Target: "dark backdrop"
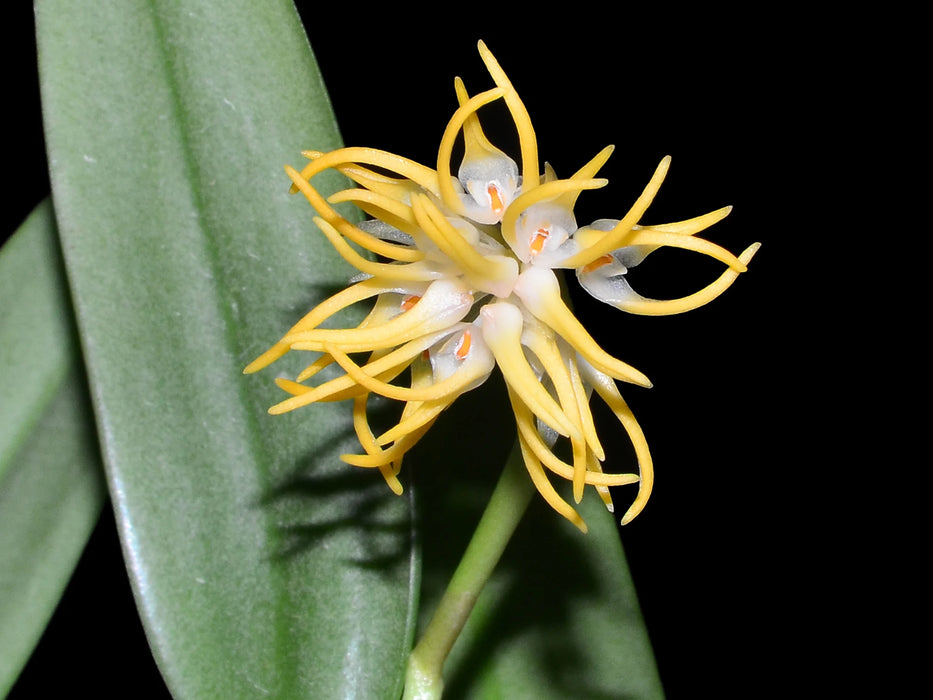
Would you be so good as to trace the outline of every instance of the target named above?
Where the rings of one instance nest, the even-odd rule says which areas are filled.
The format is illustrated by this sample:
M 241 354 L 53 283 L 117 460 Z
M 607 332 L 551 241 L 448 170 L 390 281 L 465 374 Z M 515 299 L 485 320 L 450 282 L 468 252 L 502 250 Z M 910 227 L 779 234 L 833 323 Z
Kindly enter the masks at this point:
M 814 441 L 801 388 L 816 374 L 799 298 L 810 273 L 799 257 L 808 202 L 803 190 L 813 173 L 812 132 L 821 129 L 821 69 L 806 63 L 810 40 L 805 31 L 788 34 L 775 18 L 658 11 L 648 18 L 626 7 L 601 14 L 564 6 L 558 14 L 527 6 L 525 21 L 512 21 L 491 5 L 436 6 L 437 14 L 398 4 L 374 14 L 344 4 L 341 10 L 319 11 L 302 2 L 301 9 L 347 144 L 379 147 L 431 164 L 444 125 L 455 107 L 452 78 L 460 74 L 474 92 L 490 85 L 474 45 L 482 37 L 500 60 L 528 106 L 537 130 L 541 157 L 567 176 L 609 142 L 618 147 L 602 174 L 611 180 L 606 189 L 580 197 L 579 219 L 621 217 L 664 155 L 673 155 L 671 174 L 645 221 L 660 222 L 690 217 L 731 203 L 736 209 L 707 236 L 737 253 L 754 240 L 764 243 L 749 272 L 712 305 L 679 317 L 633 318 L 577 295 L 578 313 L 609 351 L 648 373 L 656 385 L 650 390 L 632 388 L 626 394 L 650 441 L 657 471 L 656 491 L 645 512 L 621 532 L 669 698 L 684 698 L 703 690 L 719 697 L 758 697 L 820 664 L 819 647 L 831 634 L 812 613 L 829 595 L 811 573 L 812 538 L 829 537 L 803 525 L 814 505 L 801 481 L 824 448 Z M 136 687 L 154 687 L 153 698 L 165 693 L 135 614 L 109 506 L 45 636 L 11 697 L 46 697 L 52 681 L 67 678 L 72 694 L 119 696 L 121 684 L 106 667 L 111 654 L 122 655 Z M 9 234 L 48 191 L 30 10 L 15 4 L 3 31 L 12 67 L 5 104 L 8 157 L 1 235 Z M 658 295 L 690 291 L 719 272 L 695 257 L 673 254 L 655 264 L 642 289 Z

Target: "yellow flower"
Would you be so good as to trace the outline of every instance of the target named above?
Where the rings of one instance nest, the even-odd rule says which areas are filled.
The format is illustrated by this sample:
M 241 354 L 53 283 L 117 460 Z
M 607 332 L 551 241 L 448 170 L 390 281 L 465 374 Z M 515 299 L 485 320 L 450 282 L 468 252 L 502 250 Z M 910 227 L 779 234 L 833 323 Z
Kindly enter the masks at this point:
M 609 487 L 638 482 L 638 494 L 621 521 L 624 525 L 643 509 L 653 486 L 653 463 L 642 431 L 619 391 L 615 380 L 650 387 L 644 374 L 602 350 L 562 300 L 556 269 L 573 269 L 581 285 L 594 297 L 635 314 L 675 314 L 703 305 L 719 295 L 743 272 L 759 245 L 754 243 L 739 256 L 694 235 L 727 216 L 730 207 L 674 224 L 643 226 L 638 223 L 657 192 L 670 164 L 666 157 L 622 220 L 601 220 L 579 228 L 572 209 L 581 191 L 603 187 L 608 181 L 594 177 L 613 151 L 607 147 L 568 179 L 559 179 L 547 165 L 540 175 L 535 134 L 524 104 L 494 57 L 481 41 L 478 49 L 496 87 L 471 97 L 459 79 L 454 83 L 459 104 L 442 137 L 435 170 L 376 148 L 344 148 L 328 153 L 307 151 L 310 161 L 301 172 L 286 166 L 295 193 L 300 190 L 318 214 L 313 220 L 343 258 L 361 272 L 351 285 L 314 308 L 244 372 L 256 372 L 292 350 L 311 351 L 317 357 L 295 380 L 276 380 L 290 397 L 269 409 L 276 415 L 319 401 L 353 400 L 354 426 L 364 453 L 342 455 L 347 464 L 378 469 L 394 492 L 403 491 L 397 476 L 404 456 L 459 396 L 483 383 L 497 366 L 503 374 L 516 420 L 518 441 L 530 478 L 550 505 L 585 532 L 586 526 L 574 508 L 557 493 L 550 480 L 554 475 L 571 481 L 574 501 L 580 502 L 586 484 L 594 487 L 611 511 Z M 713 284 L 683 299 L 659 301 L 639 296 L 624 279 L 627 271 L 663 245 L 691 250 L 720 260 L 728 268 Z M 605 457 L 588 403 L 593 391 L 612 409 L 633 443 L 638 461 L 638 474 L 605 474 L 600 467 Z M 495 100 L 503 100 L 519 133 L 521 166 L 486 139 L 476 111 Z M 405 403 L 398 424 L 380 436 L 372 433 L 365 406 L 372 393 Z M 324 321 L 351 304 L 375 298 L 374 307 L 357 328 L 347 329 L 320 328 Z M 360 186 L 323 198 L 310 182 L 326 169 L 337 169 Z M 336 212 L 332 204 L 352 202 L 373 218 L 357 226 Z M 451 173 L 452 149 L 462 132 L 465 153 L 456 178 Z M 305 383 L 334 362 L 344 373 L 316 385 Z M 570 440 L 571 462 L 560 460 L 551 449 L 560 435 Z M 392 382 L 407 372 L 407 385 Z M 368 354 L 362 365 L 350 355 Z M 362 256 L 351 243 L 374 255 Z

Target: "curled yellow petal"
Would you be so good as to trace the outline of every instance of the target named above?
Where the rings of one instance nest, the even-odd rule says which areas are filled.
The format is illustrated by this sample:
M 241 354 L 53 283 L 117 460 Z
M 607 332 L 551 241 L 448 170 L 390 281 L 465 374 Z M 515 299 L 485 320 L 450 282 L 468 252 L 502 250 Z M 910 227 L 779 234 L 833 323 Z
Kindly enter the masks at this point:
M 298 374 L 296 378 L 296 382 L 302 382 L 309 379 L 328 366 L 330 366 L 334 361 L 332 357 L 325 355 L 318 358 Z
M 627 524 L 642 511 L 650 496 L 653 488 L 654 478 L 653 462 L 644 433 L 627 404 L 622 397 L 612 379 L 589 365 L 584 361 L 580 361 L 581 372 L 586 380 L 595 390 L 618 419 L 628 434 L 635 450 L 640 476 L 638 493 L 634 501 L 622 518 L 621 524 Z
M 354 466 L 374 468 L 398 462 L 423 436 L 433 424 L 432 420 L 420 428 L 406 435 L 390 447 L 374 454 L 359 455 L 346 453 L 340 456 L 341 460 Z
M 343 202 L 351 202 L 355 204 L 368 214 L 411 236 L 416 240 L 421 233 L 410 206 L 380 193 L 359 189 L 344 190 L 331 196 L 328 201 L 335 204 Z M 423 250 L 418 252 L 424 257 Z
M 375 194 L 364 190 L 353 189 L 341 191 L 327 199 L 323 198 L 311 184 L 305 180 L 291 166 L 285 166 L 286 172 L 297 187 L 322 218 L 348 239 L 374 253 L 392 259 L 407 262 L 413 262 L 425 258 L 424 253 L 418 249 L 395 244 L 375 237 L 359 228 L 335 211 L 329 204 L 345 201 L 363 201 L 367 199 L 366 194 L 373 198 Z M 403 204 L 391 200 L 394 205 L 407 209 Z
M 436 280 L 429 285 L 423 296 L 412 308 L 384 323 L 373 327 L 349 329 L 319 329 L 289 333 L 283 340 L 294 348 L 323 352 L 325 343 L 335 344 L 345 353 L 372 351 L 376 349 L 397 346 L 439 330 L 444 330 L 462 319 L 472 307 L 473 297 L 463 285 L 455 280 L 445 278 Z
M 443 272 L 419 261 L 408 263 L 381 263 L 368 260 L 354 250 L 331 224 L 319 217 L 315 217 L 314 222 L 324 234 L 338 253 L 350 264 L 360 271 L 382 280 L 423 281 L 438 279 L 444 276 Z
M 435 171 L 408 159 L 382 150 L 362 147 L 347 147 L 323 154 L 306 165 L 300 172 L 300 177 L 307 181 L 317 174 L 331 168 L 338 168 L 344 165 L 362 163 L 379 167 L 398 174 L 437 194 L 437 176 Z M 291 192 L 298 192 L 297 184 L 293 184 Z
M 292 327 L 282 339 L 271 348 L 247 365 L 243 370 L 244 374 L 249 374 L 259 371 L 284 355 L 290 350 L 290 342 L 283 339 L 288 335 L 313 329 L 339 311 L 358 302 L 389 291 L 392 287 L 387 287 L 383 282 L 375 280 L 364 280 L 338 292 L 317 306 Z
M 514 259 L 501 255 L 485 256 L 476 251 L 450 223 L 439 209 L 424 195 L 417 195 L 412 198 L 412 208 L 416 218 L 425 234 L 446 254 L 454 261 L 474 288 L 486 292 L 492 293 L 500 297 L 507 296 L 518 277 L 518 263 Z
M 519 443 L 526 468 L 536 488 L 552 508 L 576 526 L 584 535 L 588 530 L 586 524 L 574 508 L 559 496 L 547 477 L 541 464 L 519 435 Z
M 669 169 L 671 157 L 667 155 L 660 163 L 648 184 L 629 211 L 612 230 L 608 232 L 595 243 L 560 262 L 562 267 L 575 268 L 583 267 L 603 256 L 627 244 L 627 239 L 633 228 L 639 221 L 654 199 Z
M 571 447 L 573 458 L 573 493 L 575 502 L 579 503 L 582 498 L 587 466 L 586 458 L 587 454 L 586 431 L 584 427 L 583 410 L 578 401 L 579 395 L 574 389 L 572 377 L 552 333 L 542 331 L 526 323 L 526 330 L 522 335 L 524 344 L 532 351 L 541 363 L 556 392 L 558 401 L 564 413 L 575 426 L 580 436 L 579 438 L 571 438 Z
M 671 233 L 675 233 L 683 235 L 693 235 L 708 228 L 722 220 L 731 213 L 733 206 L 726 206 L 703 215 L 686 220 L 664 224 L 646 226 L 645 228 Z
M 575 476 L 575 467 L 558 458 L 543 440 L 535 425 L 534 416 L 531 411 L 516 395 L 512 394 L 511 399 L 519 434 L 525 441 L 526 445 L 542 464 L 556 474 L 569 481 L 573 480 Z M 602 472 L 594 456 L 589 452 L 589 465 L 585 473 L 585 484 L 600 487 L 627 485 L 639 481 L 639 476 L 635 474 L 609 474 Z
M 578 193 L 583 190 L 603 188 L 609 181 L 603 178 L 582 180 L 557 180 L 545 183 L 531 191 L 524 190 L 512 203 L 503 215 L 501 232 L 504 239 L 520 256 L 525 247 L 518 240 L 518 222 L 521 215 L 534 205 L 539 203 L 557 198 L 564 194 L 573 193 Z
M 609 354 L 599 346 L 560 298 L 559 283 L 551 270 L 531 266 L 521 274 L 514 288 L 515 293 L 535 316 L 558 332 L 571 346 L 597 368 L 618 379 L 650 388 L 651 382 L 643 373 Z
M 368 393 L 354 400 L 353 413 L 353 420 L 355 431 L 360 442 L 367 454 L 380 456 L 383 451 L 380 446 L 375 443 L 374 438 L 368 419 L 366 410 Z M 398 472 L 391 463 L 389 464 L 380 464 L 378 467 L 389 488 L 397 495 L 401 495 L 404 491 L 397 476 Z
M 703 305 L 723 292 L 745 269 L 760 245 L 755 243 L 738 256 L 695 235 L 727 216 L 730 206 L 691 219 L 651 226 L 639 224 L 666 176 L 671 158 L 663 158 L 646 186 L 621 220 L 601 219 L 579 228 L 573 209 L 582 191 L 604 186 L 607 180 L 595 177 L 614 149 L 607 146 L 568 179 L 561 181 L 548 163 L 539 168 L 536 137 L 528 112 L 508 77 L 487 47 L 479 41 L 479 53 L 496 87 L 471 97 L 459 77 L 454 84 L 459 105 L 443 132 L 434 170 L 406 158 L 372 148 L 340 148 L 330 152 L 304 151 L 310 162 L 300 171 L 286 166 L 293 192 L 301 192 L 318 215 L 314 221 L 339 254 L 366 278 L 319 304 L 268 350 L 244 369 L 253 373 L 292 350 L 317 353 L 295 380 L 282 378 L 275 381 L 289 397 L 269 409 L 279 414 L 311 403 L 353 400 L 353 425 L 363 453 L 340 456 L 351 465 L 378 469 L 395 494 L 403 491 L 398 477 L 403 458 L 457 397 L 482 383 L 497 365 L 501 369 L 515 417 L 519 444 L 529 477 L 549 505 L 584 532 L 587 527 L 573 506 L 554 489 L 554 476 L 571 482 L 573 499 L 579 503 L 587 486 L 593 486 L 608 509 L 613 509 L 610 487 L 638 482 L 638 492 L 621 521 L 626 525 L 644 508 L 654 484 L 653 462 L 643 433 L 614 380 L 651 386 L 644 374 L 604 351 L 564 303 L 555 268 L 572 269 L 588 293 L 622 310 L 649 315 L 677 313 Z M 680 300 L 653 300 L 638 295 L 628 283 L 627 271 L 662 246 L 699 252 L 723 263 L 729 268 L 710 285 Z M 589 402 L 595 391 L 626 430 L 636 453 L 639 474 L 605 474 L 601 462 L 605 457 Z M 520 164 L 488 141 L 477 110 L 501 98 L 518 133 Z M 404 403 L 397 423 L 377 436 L 369 421 L 367 406 L 371 393 Z M 335 328 L 331 318 L 346 306 L 375 297 L 370 313 L 354 328 Z M 325 197 L 312 185 L 313 177 L 332 168 L 359 185 Z M 357 225 L 334 208 L 343 202 L 355 205 L 377 220 Z M 462 132 L 464 155 L 455 178 L 451 172 L 453 152 Z M 561 434 L 570 440 L 570 464 L 553 452 Z M 332 378 L 333 363 L 345 373 Z
M 663 246 L 680 248 L 704 254 L 726 264 L 738 273 L 745 272 L 747 268 L 739 259 L 727 250 L 707 240 L 677 233 L 670 233 L 649 228 L 633 230 L 626 245 L 645 245 L 659 247 Z
M 610 157 L 615 148 L 612 144 L 603 149 L 571 177 L 570 180 L 588 180 L 593 178 Z M 560 196 L 557 201 L 562 206 L 570 210 L 572 210 L 581 191 L 571 191 Z
M 431 401 L 423 401 L 397 424 L 376 439 L 377 444 L 382 445 L 389 444 L 429 422 L 433 422 L 439 415 L 451 405 L 455 397 L 443 398 Z
M 437 170 L 438 183 L 441 199 L 448 208 L 461 215 L 466 213 L 464 206 L 454 189 L 450 168 L 451 155 L 456 138 L 467 119 L 474 115 L 479 108 L 501 97 L 505 91 L 501 88 L 497 87 L 479 94 L 469 99 L 457 109 L 447 126 L 441 140 L 438 153 Z
M 347 375 L 343 375 L 317 386 L 309 386 L 280 377 L 275 380 L 277 385 L 291 395 L 291 397 L 272 406 L 268 410 L 269 415 L 280 415 L 314 403 L 334 402 L 353 399 L 370 391 Z M 404 371 L 404 365 L 387 371 L 378 376 L 383 381 L 390 381 L 396 377 Z
M 704 288 L 690 295 L 681 298 L 669 300 L 655 300 L 634 295 L 616 300 L 601 299 L 614 306 L 629 313 L 641 315 L 671 315 L 686 312 L 707 304 L 725 291 L 738 277 L 740 272 L 733 268 L 729 268 L 713 282 Z M 738 256 L 738 261 L 746 267 L 760 247 L 760 243 L 754 243 Z
M 580 437 L 580 432 L 555 401 L 540 384 L 538 379 L 524 355 L 521 344 L 522 319 L 520 311 L 512 304 L 500 302 L 484 306 L 481 311 L 483 336 L 492 352 L 511 390 L 515 391 L 540 419 L 556 431 L 565 436 Z
M 367 190 L 395 200 L 400 202 L 407 201 L 412 192 L 420 191 L 421 187 L 416 183 L 403 178 L 396 178 L 388 176 L 357 164 L 336 167 L 339 171 Z
M 287 380 L 276 380 L 282 387 L 294 397 L 273 406 L 268 411 L 273 414 L 281 414 L 309 404 L 321 401 L 336 401 L 355 397 L 365 390 L 351 375 L 343 375 L 315 387 L 310 387 Z M 368 376 L 386 382 L 393 380 L 413 363 L 417 363 L 418 357 L 428 348 L 441 340 L 447 335 L 459 329 L 459 324 L 451 328 L 417 338 L 391 351 L 371 360 L 365 367 Z M 333 355 L 325 355 L 326 361 L 321 357 L 316 364 L 334 362 Z
M 349 357 L 334 346 L 326 344 L 326 349 L 354 381 L 370 391 L 392 399 L 407 401 L 439 401 L 451 396 L 456 397 L 464 388 L 491 371 L 491 367 L 480 364 L 464 364 L 463 370 L 446 379 L 423 388 L 409 388 L 392 385 L 368 374 L 365 370 L 354 363 Z
M 519 135 L 520 148 L 522 161 L 522 188 L 526 193 L 539 185 L 537 141 L 530 117 L 523 103 L 499 63 L 483 42 L 479 41 L 478 46 L 481 57 L 496 85 L 505 90 L 504 100 L 511 114 Z

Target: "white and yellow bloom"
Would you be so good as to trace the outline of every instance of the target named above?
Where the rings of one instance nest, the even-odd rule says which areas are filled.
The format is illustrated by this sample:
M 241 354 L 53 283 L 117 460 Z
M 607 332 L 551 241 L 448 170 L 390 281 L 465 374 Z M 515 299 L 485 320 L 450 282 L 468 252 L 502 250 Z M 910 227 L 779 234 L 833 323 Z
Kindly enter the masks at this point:
M 727 216 L 729 207 L 677 223 L 647 226 L 639 224 L 665 177 L 671 159 L 665 158 L 627 214 L 620 220 L 603 219 L 579 228 L 572 209 L 582 191 L 603 187 L 608 181 L 595 176 L 613 150 L 607 147 L 569 179 L 559 179 L 549 167 L 540 173 L 535 134 L 526 109 L 496 60 L 481 41 L 478 49 L 496 87 L 471 97 L 459 79 L 454 83 L 459 104 L 442 137 L 435 169 L 377 149 L 345 147 L 329 153 L 305 152 L 310 161 L 301 171 L 286 167 L 295 192 L 302 192 L 317 213 L 314 222 L 343 257 L 361 272 L 351 285 L 317 306 L 244 371 L 256 372 L 292 350 L 313 352 L 315 359 L 293 380 L 276 381 L 291 396 L 269 410 L 276 415 L 319 401 L 353 400 L 354 425 L 364 453 L 341 456 L 350 465 L 378 468 L 394 492 L 402 493 L 398 475 L 403 457 L 459 395 L 481 385 L 497 366 L 504 376 L 516 420 L 519 445 L 532 481 L 549 504 L 583 530 L 587 528 L 574 508 L 557 493 L 550 481 L 554 475 L 572 482 L 573 500 L 580 502 L 586 485 L 593 486 L 611 510 L 609 487 L 638 482 L 638 494 L 621 521 L 625 525 L 643 509 L 653 487 L 653 464 L 644 436 L 615 382 L 652 386 L 643 373 L 603 351 L 562 300 L 556 269 L 573 270 L 582 287 L 595 297 L 630 314 L 676 314 L 707 303 L 724 291 L 745 269 L 758 247 L 755 243 L 738 256 L 695 235 Z M 639 295 L 626 281 L 626 271 L 662 246 L 685 248 L 720 260 L 727 268 L 711 285 L 679 300 L 654 300 Z M 600 466 L 605 457 L 588 402 L 594 392 L 609 406 L 633 441 L 639 473 L 606 475 Z M 495 100 L 504 100 L 519 134 L 521 166 L 486 139 L 476 111 Z M 367 420 L 366 401 L 373 393 L 404 403 L 398 424 L 377 436 Z M 343 308 L 375 298 L 372 310 L 356 329 L 321 328 L 321 324 Z M 336 168 L 359 186 L 325 198 L 311 185 L 316 174 Z M 357 226 L 339 214 L 332 205 L 352 201 L 373 219 Z M 452 150 L 462 133 L 465 153 L 455 178 L 452 173 Z M 316 385 L 307 382 L 332 363 L 344 373 Z M 569 440 L 571 459 L 566 463 L 551 450 L 560 435 Z M 350 355 L 367 354 L 361 365 Z

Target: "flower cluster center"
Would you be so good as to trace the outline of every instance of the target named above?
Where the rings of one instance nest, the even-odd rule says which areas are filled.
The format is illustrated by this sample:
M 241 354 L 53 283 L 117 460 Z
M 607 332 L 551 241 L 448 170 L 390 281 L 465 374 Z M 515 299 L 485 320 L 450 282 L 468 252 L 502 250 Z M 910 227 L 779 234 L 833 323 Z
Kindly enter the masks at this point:
M 608 146 L 567 179 L 559 179 L 550 167 L 540 170 L 536 137 L 528 113 L 511 82 L 484 44 L 478 47 L 495 87 L 472 96 L 458 78 L 454 84 L 459 105 L 444 131 L 434 168 L 377 149 L 349 147 L 330 152 L 306 151 L 309 162 L 301 171 L 286 167 L 295 192 L 301 192 L 316 212 L 314 221 L 340 255 L 360 272 L 350 286 L 321 303 L 296 324 L 276 344 L 245 369 L 256 372 L 292 350 L 312 353 L 315 359 L 295 378 L 276 382 L 291 396 L 269 409 L 274 415 L 322 401 L 352 400 L 354 424 L 363 452 L 341 456 L 349 464 L 378 469 L 394 492 L 401 493 L 399 474 L 403 457 L 458 397 L 483 383 L 496 368 L 504 377 L 516 422 L 518 442 L 531 479 L 551 506 L 584 531 L 584 521 L 551 482 L 555 476 L 571 482 L 573 500 L 579 502 L 588 484 L 612 510 L 611 487 L 638 482 L 638 493 L 621 521 L 627 523 L 644 507 L 653 486 L 653 466 L 644 435 L 618 388 L 617 381 L 650 387 L 647 376 L 601 349 L 562 299 L 558 275 L 570 270 L 589 294 L 625 312 L 657 315 L 683 312 L 711 301 L 733 283 L 757 250 L 757 243 L 738 256 L 695 235 L 727 216 L 728 207 L 684 221 L 648 226 L 640 223 L 667 173 L 670 159 L 665 157 L 624 217 L 578 226 L 573 210 L 580 193 L 608 184 L 596 175 L 613 151 Z M 682 299 L 654 300 L 633 291 L 624 275 L 652 252 L 664 246 L 688 249 L 720 260 L 727 269 L 708 286 Z M 604 454 L 588 403 L 594 392 L 609 406 L 636 447 L 637 472 L 618 474 L 603 473 Z M 520 164 L 491 143 L 479 123 L 478 110 L 497 100 L 503 100 L 519 134 Z M 403 403 L 399 423 L 381 434 L 374 433 L 367 418 L 367 401 L 374 393 Z M 324 329 L 321 324 L 343 308 L 367 300 L 375 303 L 358 328 Z M 311 183 L 319 173 L 336 169 L 357 185 L 325 198 Z M 372 218 L 361 224 L 352 223 L 332 207 L 339 202 L 353 202 Z M 323 368 L 336 364 L 345 373 L 316 385 L 309 383 Z M 456 176 L 452 174 L 452 150 L 461 137 L 465 148 Z M 569 440 L 571 459 L 564 462 L 552 449 L 560 438 Z

